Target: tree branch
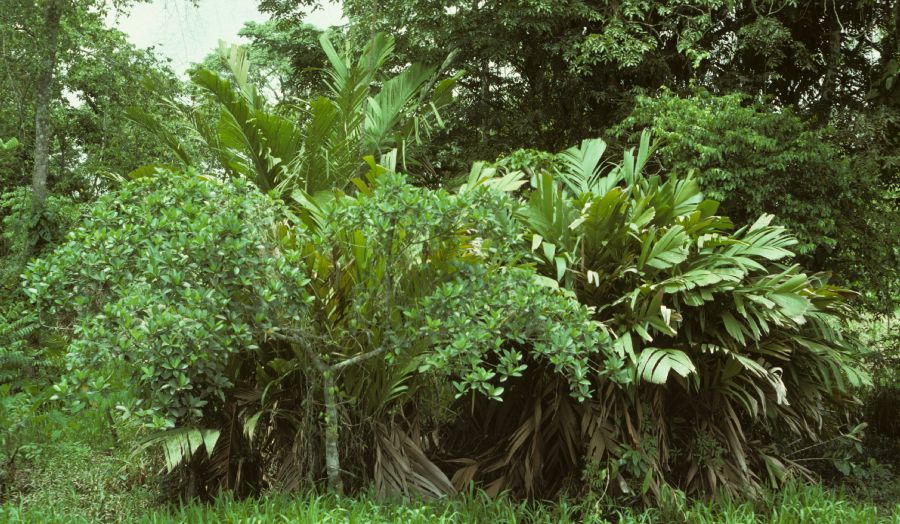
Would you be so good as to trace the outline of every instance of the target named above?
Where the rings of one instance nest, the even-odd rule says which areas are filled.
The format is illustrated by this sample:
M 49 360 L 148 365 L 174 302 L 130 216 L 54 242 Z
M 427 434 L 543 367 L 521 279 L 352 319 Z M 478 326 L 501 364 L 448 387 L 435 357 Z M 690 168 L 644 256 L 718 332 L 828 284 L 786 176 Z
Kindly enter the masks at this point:
M 288 335 L 273 331 L 270 335 L 274 338 L 295 344 L 301 347 L 306 354 L 313 362 L 317 370 L 323 373 L 338 371 L 351 366 L 370 359 L 382 354 L 386 352 L 388 348 L 384 345 L 374 350 L 359 354 L 331 365 L 326 364 L 306 343 L 304 339 L 297 336 Z
M 303 339 L 293 336 L 284 335 L 278 332 L 272 332 L 271 334 L 274 338 L 295 344 L 301 347 L 302 349 L 313 362 L 316 369 L 322 373 L 329 372 L 331 368 L 321 360 L 321 358 L 313 351 L 308 346 Z
M 363 353 L 342 361 L 331 366 L 331 369 L 337 371 L 372 358 L 386 352 L 388 346 L 383 346 L 379 348 L 365 353 Z

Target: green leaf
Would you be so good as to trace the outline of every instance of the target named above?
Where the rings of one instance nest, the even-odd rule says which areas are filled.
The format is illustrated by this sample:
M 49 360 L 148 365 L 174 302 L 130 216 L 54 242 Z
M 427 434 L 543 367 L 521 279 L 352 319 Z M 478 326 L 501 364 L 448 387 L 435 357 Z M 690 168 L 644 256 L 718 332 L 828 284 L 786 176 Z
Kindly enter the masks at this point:
M 555 259 L 556 272 L 556 276 L 557 280 L 562 281 L 565 275 L 567 267 L 567 263 L 565 258 L 561 256 L 557 256 Z
M 657 384 L 664 384 L 668 378 L 669 372 L 673 371 L 684 378 L 695 372 L 696 368 L 690 358 L 683 351 L 675 349 L 664 349 L 648 347 L 640 353 L 637 370 L 638 375 L 646 381 Z
M 16 148 L 19 144 L 18 139 L 14 137 L 4 142 L 1 138 L 0 141 L 0 150 L 10 151 Z
M 666 269 L 682 262 L 687 259 L 688 252 L 686 244 L 689 239 L 681 226 L 673 226 L 658 240 L 654 243 L 644 263 L 657 269 Z M 639 264 L 640 268 L 644 264 Z
M 721 317 L 727 332 L 732 338 L 742 344 L 747 344 L 744 335 L 744 328 L 740 322 L 729 312 L 724 312 Z
M 159 174 L 172 173 L 179 171 L 175 167 L 167 165 L 146 165 L 137 168 L 127 174 L 126 177 L 131 180 L 154 176 Z
M 188 166 L 194 165 L 193 160 L 188 152 L 179 139 L 161 124 L 154 115 L 138 107 L 127 107 L 125 110 L 125 116 L 161 140 Z
M 200 430 L 203 445 L 207 453 L 211 455 L 213 452 L 220 435 L 220 430 L 208 430 Z
M 549 242 L 543 242 L 543 251 L 544 255 L 548 261 L 553 260 L 555 256 L 556 252 L 556 246 Z

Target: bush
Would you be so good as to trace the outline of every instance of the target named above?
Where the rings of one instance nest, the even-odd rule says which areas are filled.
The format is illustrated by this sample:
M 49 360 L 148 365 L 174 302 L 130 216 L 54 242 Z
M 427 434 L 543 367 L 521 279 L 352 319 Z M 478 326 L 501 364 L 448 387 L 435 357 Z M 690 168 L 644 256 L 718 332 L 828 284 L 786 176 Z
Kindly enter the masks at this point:
M 851 294 L 792 264 L 794 239 L 767 216 L 736 230 L 691 178 L 646 176 L 642 172 L 650 156 L 649 136 L 643 136 L 640 149 L 609 169 L 600 168 L 604 143 L 590 140 L 549 160 L 543 155 L 519 155 L 517 163 L 538 158 L 526 200 L 511 198 L 525 182 L 523 173 L 478 165 L 458 193 L 415 188 L 404 177 L 372 163 L 355 197 L 337 191 L 310 196 L 298 191 L 290 211 L 240 181 L 222 182 L 192 174 L 165 173 L 127 185 L 97 201 L 85 223 L 51 256 L 30 264 L 25 290 L 45 320 L 72 326 L 68 377 L 56 386 L 59 392 L 131 390 L 137 400 L 121 407 L 157 427 L 169 469 L 185 463 L 189 493 L 211 495 L 224 488 L 246 495 L 268 487 L 305 490 L 327 475 L 331 488 L 374 486 L 378 493 L 443 495 L 477 480 L 489 492 L 550 496 L 573 485 L 575 471 L 584 470 L 585 486 L 638 498 L 666 499 L 674 493 L 755 493 L 802 469 L 777 445 L 786 434 L 813 442 L 833 431 L 831 410 L 847 408 L 868 378 L 857 366 L 858 344 L 842 332 Z
M 241 182 L 223 183 L 192 175 L 168 174 L 132 183 L 96 202 L 87 219 L 51 257 L 32 262 L 25 277 L 25 290 L 46 321 L 75 325 L 68 354 L 70 373 L 56 388 L 71 392 L 131 389 L 138 401 L 122 408 L 170 431 L 160 435 L 171 468 L 203 449 L 207 452 L 190 465 L 204 492 L 230 486 L 243 493 L 270 484 L 297 489 L 320 477 L 324 466 L 322 440 L 333 439 L 340 456 L 358 457 L 348 466 L 362 485 L 373 479 L 382 492 L 416 490 L 435 494 L 454 490 L 447 478 L 423 455 L 429 441 L 416 437 L 447 416 L 450 402 L 470 392 L 500 399 L 504 384 L 535 363 L 571 379 L 574 394 L 585 397 L 587 355 L 603 346 L 605 332 L 588 318 L 588 310 L 542 282 L 531 269 L 513 267 L 523 252 L 516 241 L 520 227 L 512 218 L 512 201 L 487 186 L 458 195 L 413 188 L 400 175 L 375 171 L 356 199 L 338 194 L 300 209 L 308 224 L 290 230 L 277 220 L 280 207 Z M 98 378 L 98 370 L 120 363 L 111 380 Z M 353 434 L 336 435 L 338 426 L 355 428 Z M 325 423 L 320 416 L 319 403 L 325 403 Z M 353 366 L 328 368 L 361 359 Z M 340 409 L 331 397 L 340 394 Z
M 198 422 L 207 403 L 223 403 L 225 390 L 233 386 L 227 369 L 232 355 L 255 350 L 259 331 L 269 326 L 270 310 L 276 307 L 293 307 L 296 300 L 282 278 L 301 278 L 265 239 L 275 224 L 275 205 L 244 183 L 225 184 L 197 176 L 170 174 L 139 180 L 99 199 L 83 222 L 51 256 L 33 261 L 26 269 L 24 289 L 45 324 L 76 333 L 69 348 L 67 362 L 69 370 L 99 370 L 111 361 L 128 363 L 120 367 L 116 387 L 132 390 L 137 398 L 144 400 L 138 411 L 158 427 L 172 427 L 176 423 Z M 69 383 L 70 391 L 88 387 L 101 391 L 105 379 L 94 373 L 84 377 L 96 383 Z
M 605 145 L 596 139 L 561 153 L 562 169 L 537 173 L 527 202 L 517 214 L 530 230 L 525 239 L 534 252 L 541 272 L 572 292 L 614 336 L 612 348 L 591 356 L 589 381 L 596 392 L 583 406 L 561 400 L 557 385 L 521 389 L 504 397 L 506 421 L 495 413 L 481 422 L 480 427 L 499 428 L 478 450 L 488 458 L 473 459 L 469 470 L 491 472 L 496 486 L 530 491 L 555 485 L 552 480 L 581 464 L 588 464 L 587 478 L 597 478 L 602 489 L 664 498 L 670 486 L 691 493 L 751 494 L 763 485 L 778 485 L 794 468 L 777 444 L 786 433 L 812 442 L 834 430 L 829 412 L 851 406 L 857 389 L 870 381 L 859 365 L 860 346 L 841 327 L 848 315 L 850 292 L 827 284 L 825 275 L 806 275 L 792 260 L 795 240 L 768 215 L 734 231 L 730 219 L 716 214 L 718 204 L 705 198 L 691 177 L 643 175 L 650 154 L 649 135 L 644 134 L 640 150 L 626 152 L 623 162 L 604 170 L 600 162 Z

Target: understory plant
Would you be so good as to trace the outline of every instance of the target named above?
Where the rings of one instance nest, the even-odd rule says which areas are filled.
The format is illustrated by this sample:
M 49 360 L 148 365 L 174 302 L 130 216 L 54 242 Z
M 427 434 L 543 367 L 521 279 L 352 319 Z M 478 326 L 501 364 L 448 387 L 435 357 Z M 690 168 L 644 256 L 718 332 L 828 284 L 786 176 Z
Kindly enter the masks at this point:
M 278 372 L 276 385 L 266 387 L 272 404 L 276 394 L 294 396 L 297 386 L 321 379 L 310 373 L 303 357 L 309 357 L 342 398 L 343 410 L 327 410 L 326 417 L 345 417 L 341 426 L 357 428 L 346 448 L 355 449 L 350 455 L 366 459 L 357 465 L 356 478 L 371 479 L 380 493 L 419 492 L 437 496 L 455 489 L 425 452 L 439 452 L 440 446 L 427 435 L 444 420 L 455 418 L 449 406 L 454 399 L 471 393 L 501 399 L 504 383 L 519 377 L 528 364 L 525 354 L 538 361 L 555 361 L 561 375 L 587 361 L 577 350 L 597 347 L 605 334 L 601 326 L 588 321 L 587 310 L 546 286 L 531 269 L 516 267 L 516 259 L 523 254 L 516 246 L 518 225 L 512 218 L 510 199 L 488 188 L 461 195 L 412 187 L 403 177 L 374 164 L 367 181 L 357 180 L 360 190 L 356 197 L 341 195 L 308 204 L 309 224 L 292 240 L 304 254 L 305 272 L 310 276 L 311 317 L 286 326 L 274 337 L 284 343 L 273 357 L 292 363 Z M 449 315 L 433 305 L 454 303 L 462 297 L 471 303 Z M 263 420 L 278 422 L 279 413 L 264 403 Z M 325 457 L 337 461 L 337 452 Z
M 536 494 L 549 487 L 562 487 L 568 470 L 583 466 L 586 480 L 597 492 L 666 498 L 673 488 L 690 493 L 752 494 L 765 485 L 777 486 L 791 473 L 805 470 L 788 459 L 777 443 L 788 437 L 814 443 L 835 433 L 835 414 L 855 404 L 855 391 L 871 382 L 859 365 L 860 347 L 844 330 L 844 321 L 851 316 L 851 292 L 828 284 L 826 274 L 807 274 L 793 262 L 795 239 L 768 214 L 741 228 L 717 213 L 718 203 L 704 198 L 698 183 L 690 177 L 645 174 L 652 149 L 646 132 L 637 151 L 627 151 L 621 163 L 603 164 L 604 142 L 590 139 L 536 168 L 516 216 L 528 230 L 525 239 L 541 272 L 594 312 L 593 319 L 604 324 L 614 339 L 612 351 L 592 355 L 588 378 L 594 393 L 587 402 L 575 403 L 553 377 L 534 377 L 535 383 L 504 397 L 503 407 L 487 407 L 469 422 L 492 436 L 481 441 L 457 431 L 462 446 L 473 448 L 459 475 L 489 480 L 495 489 L 512 489 Z M 515 180 L 501 171 L 493 180 Z
M 275 248 L 263 243 L 267 228 L 273 227 L 276 214 L 271 202 L 246 183 L 225 184 L 194 174 L 166 178 L 143 178 L 99 199 L 81 225 L 70 233 L 69 240 L 56 249 L 52 256 L 33 261 L 28 266 L 23 287 L 44 325 L 70 335 L 67 367 L 72 370 L 101 368 L 111 360 L 123 360 L 122 375 L 111 380 L 124 380 L 143 403 L 140 407 L 158 428 L 171 427 L 177 420 L 197 420 L 208 403 L 222 403 L 225 390 L 231 386 L 226 373 L 230 355 L 255 348 L 254 330 L 265 328 L 269 309 L 290 304 L 302 307 L 303 301 L 296 299 L 290 286 L 303 278 L 288 268 L 285 258 L 272 256 Z
M 239 49 L 225 50 L 230 77 L 200 69 L 192 80 L 209 94 L 217 119 L 208 122 L 201 112 L 188 115 L 213 162 L 198 161 L 166 127 L 135 110 L 131 115 L 170 145 L 189 168 L 142 167 L 117 190 L 101 197 L 61 247 L 28 265 L 23 288 L 44 327 L 66 340 L 69 373 L 57 384 L 58 398 L 132 392 L 117 410 L 158 432 L 143 447 L 161 445 L 167 469 L 183 474 L 187 495 L 208 495 L 227 489 L 241 496 L 272 488 L 299 490 L 325 483 L 335 492 L 372 486 L 381 495 L 446 495 L 478 482 L 489 492 L 551 497 L 566 489 L 663 501 L 689 494 L 751 494 L 805 470 L 778 446 L 785 437 L 814 444 L 836 430 L 835 423 L 868 378 L 858 367 L 859 345 L 842 329 L 854 295 L 793 264 L 795 239 L 768 214 L 737 228 L 690 176 L 645 174 L 652 151 L 649 134 L 618 163 L 602 162 L 606 144 L 592 139 L 558 154 L 523 152 L 492 165 L 476 164 L 456 192 L 414 187 L 400 171 L 408 149 L 448 101 L 454 78 L 439 81 L 440 69 L 411 66 L 394 75 L 384 71 L 393 41 L 377 34 L 357 59 L 339 55 L 325 37 L 321 42 L 329 61 L 329 95 L 310 102 L 304 115 L 273 107 L 248 83 L 246 55 Z

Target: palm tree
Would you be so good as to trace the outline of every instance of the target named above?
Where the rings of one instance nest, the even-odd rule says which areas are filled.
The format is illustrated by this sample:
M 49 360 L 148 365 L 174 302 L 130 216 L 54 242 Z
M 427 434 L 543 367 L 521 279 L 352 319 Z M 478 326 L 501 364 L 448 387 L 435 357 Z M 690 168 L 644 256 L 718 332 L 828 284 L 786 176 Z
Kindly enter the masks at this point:
M 248 78 L 250 66 L 247 50 L 239 46 L 221 47 L 220 55 L 229 73 L 224 75 L 202 68 L 192 74 L 192 81 L 210 95 L 217 108 L 217 119 L 211 122 L 197 110 L 169 101 L 183 110 L 195 131 L 211 152 L 220 170 L 230 176 L 241 176 L 253 180 L 263 192 L 272 192 L 286 200 L 332 189 L 346 190 L 367 168 L 363 158 L 372 157 L 377 161 L 398 149 L 402 162 L 413 161 L 406 155 L 409 145 L 421 143 L 438 126 L 442 125 L 440 110 L 452 101 L 452 90 L 459 75 L 441 79 L 452 60 L 452 55 L 438 68 L 413 63 L 397 74 L 388 74 L 386 64 L 394 51 L 394 39 L 388 35 L 375 34 L 356 59 L 338 52 L 324 33 L 319 40 L 329 61 L 327 95 L 307 101 L 299 114 L 279 110 L 271 106 Z M 129 108 L 129 117 L 167 143 L 184 163 L 198 167 L 200 160 L 192 156 L 184 143 L 151 115 L 137 108 Z M 149 172 L 143 168 L 136 171 L 136 175 Z

